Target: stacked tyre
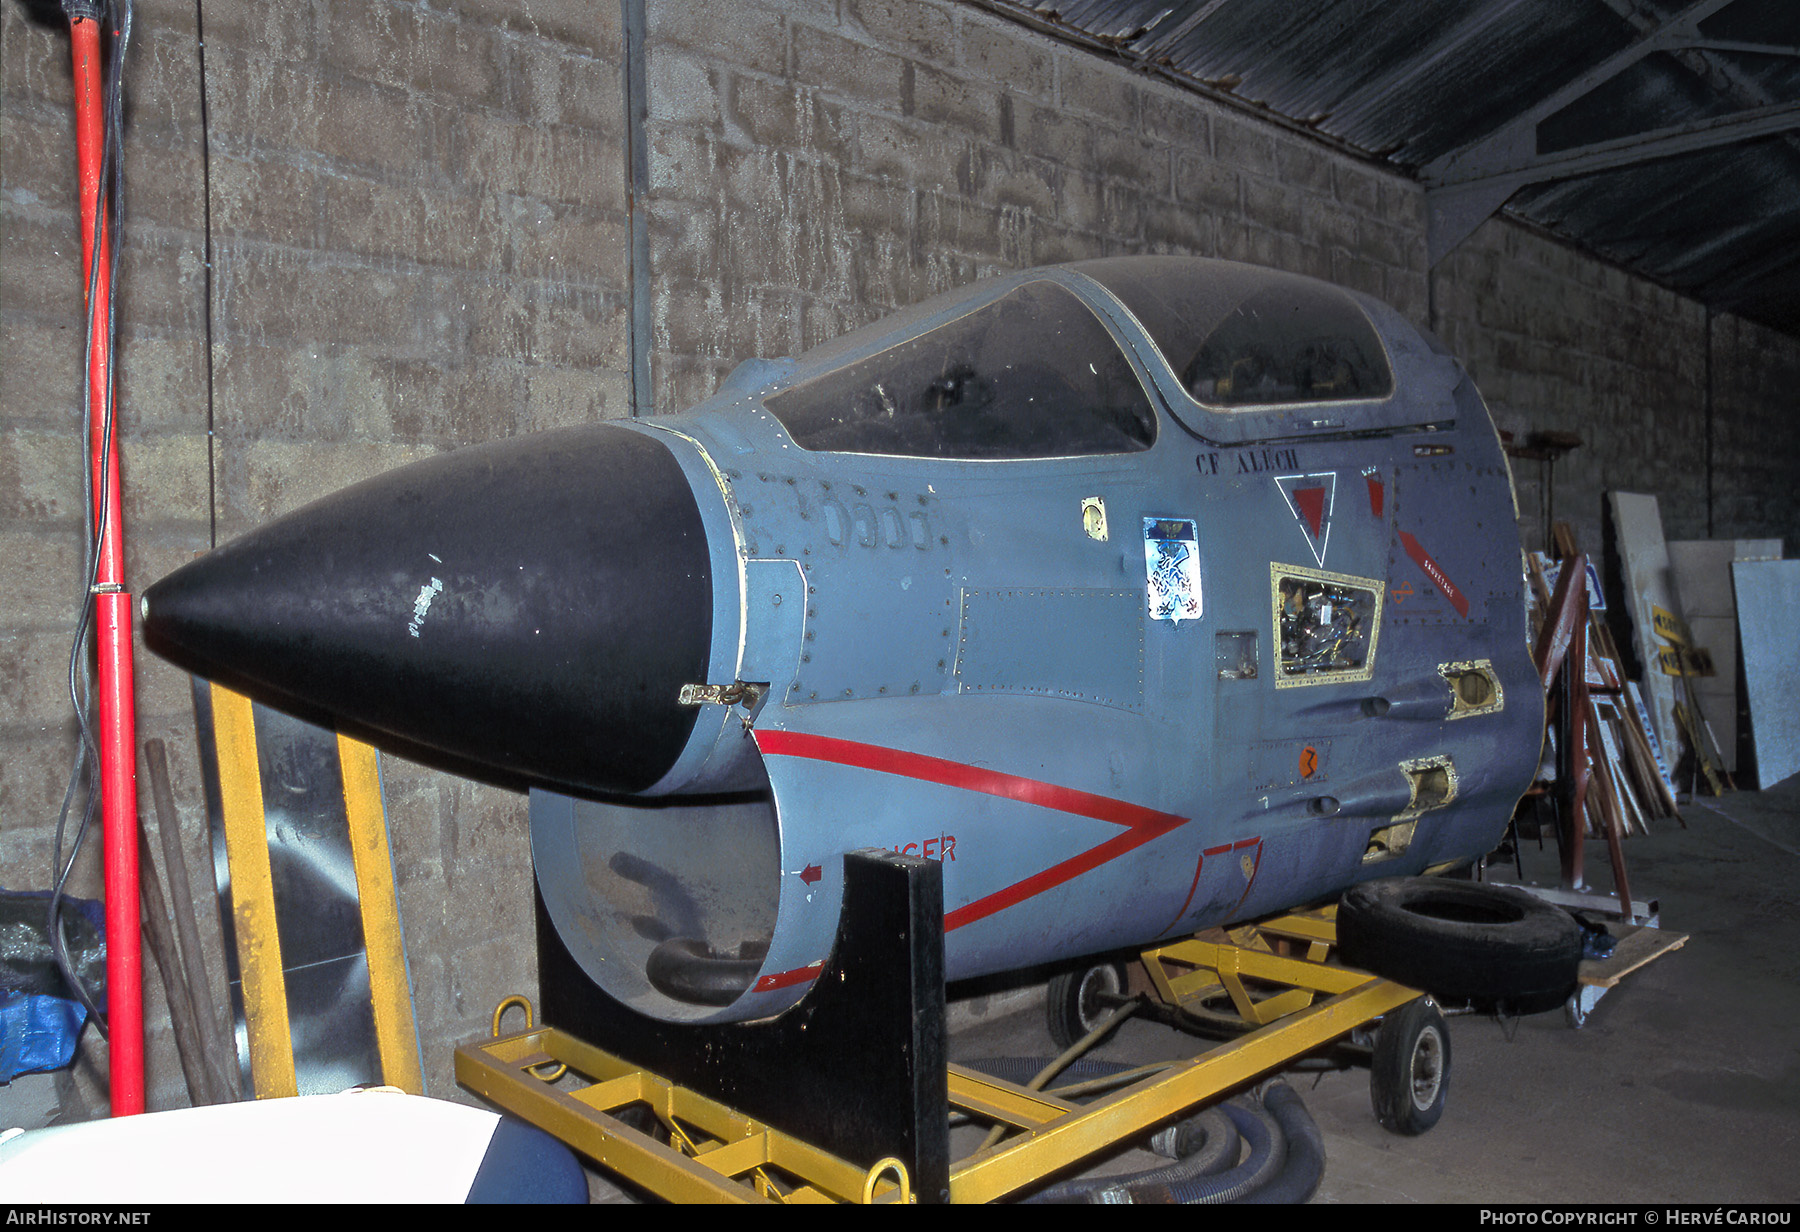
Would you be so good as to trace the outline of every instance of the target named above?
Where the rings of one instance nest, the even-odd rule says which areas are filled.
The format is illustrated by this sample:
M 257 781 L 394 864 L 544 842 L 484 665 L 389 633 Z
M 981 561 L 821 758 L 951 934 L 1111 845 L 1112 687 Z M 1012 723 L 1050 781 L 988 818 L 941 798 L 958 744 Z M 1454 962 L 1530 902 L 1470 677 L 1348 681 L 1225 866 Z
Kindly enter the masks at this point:
M 1470 1004 L 1516 1014 L 1538 1013 L 1562 1005 L 1576 987 L 1583 940 L 1581 927 L 1568 913 L 1519 889 L 1432 877 L 1377 879 L 1351 888 L 1340 900 L 1337 924 L 1339 958 L 1345 963 L 1430 994 L 1446 1005 Z

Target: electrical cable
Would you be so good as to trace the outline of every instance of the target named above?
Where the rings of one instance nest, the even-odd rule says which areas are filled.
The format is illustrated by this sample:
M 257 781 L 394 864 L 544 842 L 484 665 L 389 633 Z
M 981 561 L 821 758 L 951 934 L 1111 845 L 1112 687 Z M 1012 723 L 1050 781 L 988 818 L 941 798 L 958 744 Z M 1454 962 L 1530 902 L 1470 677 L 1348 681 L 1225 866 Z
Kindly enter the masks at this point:
M 86 300 L 82 406 L 83 441 L 92 441 L 94 420 L 92 373 L 101 247 L 108 214 L 112 214 L 111 243 L 108 248 L 108 284 L 101 420 L 102 446 L 98 468 L 83 463 L 83 509 L 86 552 L 83 587 L 71 647 L 68 686 L 81 740 L 57 821 L 53 851 L 54 880 L 47 920 L 50 945 L 58 970 L 93 1019 L 103 1038 L 109 1036 L 105 1017 L 69 960 L 60 920 L 65 887 L 92 822 L 100 798 L 98 749 L 87 712 L 92 700 L 85 668 L 104 531 L 109 513 L 110 490 L 104 479 L 110 466 L 116 428 L 115 346 L 117 324 L 116 293 L 120 247 L 118 237 L 124 209 L 122 165 L 122 82 L 124 58 L 130 42 L 132 17 L 131 0 L 113 0 L 109 4 L 64 0 L 70 19 L 113 19 L 107 78 L 102 95 L 103 122 L 99 190 L 94 210 Z M 63 840 L 77 785 L 85 776 L 88 796 L 66 863 L 62 854 Z M 102 476 L 96 499 L 94 475 Z

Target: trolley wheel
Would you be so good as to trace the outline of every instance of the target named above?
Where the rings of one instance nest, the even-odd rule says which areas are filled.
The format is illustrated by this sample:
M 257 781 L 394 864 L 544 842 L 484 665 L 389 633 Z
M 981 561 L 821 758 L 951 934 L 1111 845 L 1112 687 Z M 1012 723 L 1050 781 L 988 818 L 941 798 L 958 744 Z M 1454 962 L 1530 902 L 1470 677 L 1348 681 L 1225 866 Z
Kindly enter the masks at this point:
M 1430 997 L 1420 997 L 1386 1016 L 1380 1024 L 1371 1064 L 1371 1098 L 1377 1122 L 1393 1133 L 1411 1136 L 1422 1134 L 1436 1124 L 1444 1111 L 1451 1063 L 1450 1039 L 1445 1018 Z
M 1582 985 L 1577 987 L 1565 1002 L 1563 1007 L 1565 1022 L 1569 1028 L 1578 1030 L 1584 1028 L 1590 1015 L 1596 1007 L 1605 990 L 1594 986 Z
M 1106 962 L 1057 975 L 1048 983 L 1046 1009 L 1049 1034 L 1059 1049 L 1067 1049 L 1090 1033 L 1113 1012 L 1117 1006 L 1104 998 L 1123 996 L 1128 984 L 1126 969 L 1121 962 Z

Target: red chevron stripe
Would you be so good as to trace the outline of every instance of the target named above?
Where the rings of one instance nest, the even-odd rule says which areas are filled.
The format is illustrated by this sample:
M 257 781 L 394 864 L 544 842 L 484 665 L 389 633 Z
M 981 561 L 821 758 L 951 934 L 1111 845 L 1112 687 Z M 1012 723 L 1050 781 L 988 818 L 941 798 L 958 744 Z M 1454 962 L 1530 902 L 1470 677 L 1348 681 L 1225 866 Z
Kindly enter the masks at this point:
M 1049 890 L 1126 853 L 1187 822 L 1187 818 L 1097 794 L 939 758 L 864 743 L 804 733 L 768 730 L 754 733 L 763 754 L 802 757 L 944 785 L 1036 805 L 1125 827 L 1125 832 L 1034 875 L 948 913 L 944 923 L 946 932 L 986 917 Z

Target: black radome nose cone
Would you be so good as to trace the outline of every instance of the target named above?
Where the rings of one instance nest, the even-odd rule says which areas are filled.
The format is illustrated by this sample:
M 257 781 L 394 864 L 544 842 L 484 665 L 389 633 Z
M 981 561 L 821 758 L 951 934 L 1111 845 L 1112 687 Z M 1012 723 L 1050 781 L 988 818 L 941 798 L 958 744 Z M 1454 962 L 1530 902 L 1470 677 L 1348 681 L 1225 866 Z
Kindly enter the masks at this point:
M 358 484 L 268 524 L 170 574 L 144 593 L 144 628 L 152 648 L 202 676 L 239 687 L 274 705 L 302 709 L 494 772 L 503 779 L 607 793 L 636 792 L 652 785 L 675 763 L 692 729 L 696 711 L 677 702 L 680 685 L 707 679 L 712 595 L 707 546 L 694 493 L 664 444 L 627 427 L 600 424 L 490 443 L 435 457 Z

